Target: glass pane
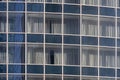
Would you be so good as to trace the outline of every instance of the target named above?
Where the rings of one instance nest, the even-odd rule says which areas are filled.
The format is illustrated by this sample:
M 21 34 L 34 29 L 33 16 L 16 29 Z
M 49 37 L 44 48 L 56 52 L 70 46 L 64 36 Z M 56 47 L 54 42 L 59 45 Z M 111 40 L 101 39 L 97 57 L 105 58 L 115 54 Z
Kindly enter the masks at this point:
M 107 18 L 103 17 L 105 18 L 100 18 L 100 27 L 99 28 L 100 36 L 104 36 L 115 37 L 115 19 L 113 18 Z
M 27 65 L 27 73 L 31 73 L 34 74 L 32 73 L 37 74 L 43 74 L 43 66 L 39 65 Z
M 43 4 L 39 3 L 27 3 L 27 11 L 39 12 L 43 12 L 44 11 L 44 7 Z
M 98 5 L 98 0 L 82 0 L 82 4 L 93 5 Z
M 98 80 L 97 77 L 82 77 L 82 80 Z
M 30 33 L 43 33 L 44 29 L 43 20 L 43 14 L 38 14 L 32 13 L 34 14 L 27 14 L 27 32 Z
M 80 63 L 80 47 L 78 46 L 64 46 L 63 60 L 63 63 L 66 65 L 79 65 Z
M 65 4 L 66 3 L 72 3 L 79 4 L 80 2 L 80 0 L 63 0 Z
M 0 80 L 6 80 L 6 77 L 8 76 L 4 75 L 1 74 L 0 76 Z
M 117 37 L 120 37 L 120 19 L 117 19 Z
M 27 0 L 27 2 L 43 2 L 45 0 Z
M 113 38 L 100 38 L 100 42 L 99 40 L 101 46 L 115 46 L 115 39 Z
M 80 6 L 78 5 L 64 5 L 64 13 L 78 13 L 79 15 L 80 11 Z
M 5 63 L 6 61 L 6 44 L 0 44 L 0 63 Z
M 101 78 L 98 80 L 116 80 L 113 78 Z
M 46 56 L 45 54 L 46 58 L 46 64 L 62 64 L 62 52 L 61 45 L 46 45 L 46 51 L 45 52 Z
M 23 44 L 8 44 L 8 51 L 9 63 L 24 63 L 25 61 L 25 45 Z
M 82 47 L 82 65 L 85 66 L 83 65 L 88 66 L 97 66 L 98 64 L 98 51 L 96 47 Z
M 43 80 L 43 76 L 37 75 L 28 75 L 27 78 L 27 80 Z
M 117 52 L 117 67 L 120 68 L 120 49 L 118 47 Z
M 25 73 L 25 66 L 23 65 L 8 65 L 8 73 Z
M 58 4 L 46 4 L 45 7 L 45 11 L 48 12 L 62 12 L 62 5 Z
M 116 3 L 116 0 L 100 0 L 100 5 L 103 6 L 108 6 L 115 7 Z
M 61 20 L 62 16 L 60 15 L 53 14 L 55 15 L 51 14 L 46 14 L 45 21 L 45 32 L 48 33 L 54 34 L 59 33 L 61 33 L 62 19 Z
M 25 21 L 24 23 L 25 19 L 25 15 L 22 13 L 9 13 L 8 17 L 9 15 L 8 22 L 8 31 L 11 32 L 24 32 L 25 30 Z
M 23 75 L 9 75 L 8 78 L 8 80 L 25 80 L 25 76 Z
M 99 69 L 100 73 L 99 71 L 100 76 L 104 76 L 115 77 L 115 69 L 107 68 L 100 68 L 100 71 Z
M 0 34 L 0 42 L 6 42 L 6 34 Z
M 117 77 L 120 77 L 120 69 L 117 69 Z
M 98 69 L 97 68 L 87 67 L 83 67 L 82 70 L 82 75 L 85 75 L 96 76 L 98 75 Z
M 0 13 L 0 32 L 6 32 L 6 13 Z
M 80 77 L 74 76 L 64 76 L 64 80 L 80 80 Z
M 6 65 L 2 65 L 1 63 L 0 68 L 0 73 L 6 73 Z
M 99 62 L 100 60 L 100 66 L 109 67 L 115 67 L 115 49 L 107 48 L 100 48 L 100 55 L 99 60 L 100 58 Z
M 67 75 L 80 75 L 80 67 L 67 66 L 64 66 L 64 74 Z
M 35 44 L 28 44 L 27 47 L 27 63 L 30 64 L 43 64 L 44 57 L 43 50 L 43 45 Z
M 46 2 L 50 2 L 61 3 L 63 1 L 61 0 L 46 0 Z
M 64 15 L 64 34 L 79 34 L 80 32 L 80 16 L 74 15 Z
M 62 80 L 62 77 L 60 76 L 51 75 L 47 75 L 46 77 L 45 75 L 45 80 Z
M 117 7 L 120 7 L 120 0 L 117 0 Z
M 0 4 L 0 11 L 6 11 L 7 9 L 7 4 L 2 2 Z
M 25 10 L 24 6 L 25 8 L 25 4 L 23 3 L 9 3 L 8 6 L 8 10 L 11 11 L 24 11 Z
M 48 74 L 62 74 L 62 66 L 45 66 L 45 73 Z M 56 80 L 56 79 L 55 78 L 55 80 Z
M 92 35 L 97 36 L 98 34 L 98 17 L 97 16 L 93 17 L 95 16 L 83 16 L 82 19 L 81 34 L 84 35 Z

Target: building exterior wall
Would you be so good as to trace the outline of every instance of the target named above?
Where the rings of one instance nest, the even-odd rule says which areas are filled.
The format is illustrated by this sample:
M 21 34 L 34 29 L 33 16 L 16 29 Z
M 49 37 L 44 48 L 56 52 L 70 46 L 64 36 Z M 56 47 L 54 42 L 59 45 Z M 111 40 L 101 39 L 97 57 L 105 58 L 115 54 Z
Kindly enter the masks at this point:
M 120 80 L 120 0 L 24 0 L 0 0 L 0 80 Z

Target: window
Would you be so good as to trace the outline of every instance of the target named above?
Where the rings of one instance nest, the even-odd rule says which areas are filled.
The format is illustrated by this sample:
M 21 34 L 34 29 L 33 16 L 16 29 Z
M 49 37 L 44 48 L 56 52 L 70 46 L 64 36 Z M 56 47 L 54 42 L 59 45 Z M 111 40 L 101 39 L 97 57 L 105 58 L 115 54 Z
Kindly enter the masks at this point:
M 27 47 L 27 63 L 30 64 L 43 64 L 44 60 L 43 47 L 43 45 L 35 44 L 28 44 Z
M 78 46 L 64 46 L 63 60 L 63 63 L 66 65 L 79 65 L 80 63 L 80 47 Z
M 64 15 L 64 34 L 79 34 L 80 32 L 80 16 L 74 15 Z
M 52 2 L 53 4 L 53 2 L 57 3 L 61 3 L 63 1 L 61 0 L 46 0 L 46 2 Z
M 80 0 L 63 0 L 65 4 L 66 3 L 71 3 L 74 4 L 72 3 L 79 4 L 80 2 Z
M 27 14 L 27 32 L 30 33 L 43 33 L 44 31 L 43 18 L 43 14 L 38 14 L 32 13 L 34 14 Z
M 98 0 L 82 0 L 82 4 L 93 5 L 98 5 Z
M 61 76 L 53 75 L 46 75 L 45 78 L 45 80 L 62 80 L 62 77 Z
M 113 78 L 101 78 L 98 80 L 116 80 Z
M 117 67 L 120 68 L 120 49 L 118 47 L 117 52 Z
M 6 63 L 6 44 L 0 44 L 0 63 Z
M 0 2 L 0 11 L 6 11 L 7 9 L 7 4 L 5 3 Z
M 43 80 L 43 76 L 39 75 L 28 75 L 27 78 L 27 80 Z
M 61 20 L 62 16 L 57 14 L 52 15 L 54 14 L 46 14 L 45 23 L 45 32 L 47 33 L 56 34 L 60 34 L 61 33 L 62 19 Z
M 107 67 L 115 67 L 115 49 L 109 48 L 100 48 L 100 54 L 99 52 L 100 58 L 99 56 L 100 61 L 99 59 L 100 63 L 100 66 Z
M 46 64 L 62 64 L 62 54 L 61 45 L 46 45 L 46 49 L 45 53 L 46 59 Z
M 100 0 L 100 5 L 103 6 L 108 6 L 115 7 L 116 3 L 116 0 Z
M 100 41 L 100 46 L 115 46 L 115 39 L 113 38 L 100 38 L 100 39 L 99 43 Z
M 17 79 L 18 80 L 25 80 L 25 76 L 23 75 L 17 74 L 19 75 L 10 74 L 9 76 L 8 74 L 8 79 L 11 80 Z
M 82 47 L 82 61 L 81 61 L 83 66 L 97 66 L 98 64 L 98 51 L 96 47 Z
M 100 36 L 106 36 L 111 37 L 115 37 L 115 19 L 113 18 L 109 18 L 101 17 L 100 20 L 100 24 L 99 31 L 100 29 L 99 33 L 100 31 Z
M 79 15 L 80 11 L 80 6 L 78 5 L 64 5 L 64 13 L 78 13 Z
M 120 19 L 117 19 L 117 37 L 120 37 Z
M 89 76 L 91 77 L 82 77 L 82 80 L 98 80 L 98 78 L 97 77 L 93 77 Z
M 81 34 L 84 35 L 93 35 L 97 36 L 98 34 L 98 20 L 97 16 L 93 17 L 95 16 L 83 16 L 82 19 Z
M 0 42 L 6 42 L 7 38 L 6 40 L 6 34 L 0 34 Z
M 6 32 L 6 13 L 0 13 L 0 32 Z
M 44 0 L 27 0 L 27 2 L 44 2 Z
M 76 76 L 64 76 L 64 80 L 80 80 L 80 77 Z

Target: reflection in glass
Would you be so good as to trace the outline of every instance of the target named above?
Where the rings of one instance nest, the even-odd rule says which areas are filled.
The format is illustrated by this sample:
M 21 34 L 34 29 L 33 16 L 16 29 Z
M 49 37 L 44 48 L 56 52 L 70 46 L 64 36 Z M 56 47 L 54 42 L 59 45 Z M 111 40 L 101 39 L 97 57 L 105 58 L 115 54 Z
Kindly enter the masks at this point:
M 24 63 L 25 61 L 25 49 L 24 44 L 8 44 L 8 53 L 9 57 L 8 55 L 9 59 L 9 63 Z
M 24 15 L 23 13 L 9 13 L 8 17 L 9 15 L 8 21 L 9 19 L 8 24 L 8 31 L 11 32 L 24 32 L 25 30 L 25 24 L 24 20 L 25 22 Z
M 5 32 L 6 30 L 6 13 L 0 13 L 0 32 Z
M 79 65 L 80 63 L 80 47 L 74 46 L 64 46 L 63 61 L 64 59 L 63 63 L 67 65 Z
M 46 58 L 46 64 L 62 64 L 62 54 L 61 45 L 46 45 L 46 52 L 45 50 L 46 54 L 45 52 L 46 56 L 45 54 Z
M 43 14 L 27 14 L 27 32 L 30 33 L 43 33 L 44 29 L 43 20 Z
M 80 32 L 80 16 L 74 15 L 75 16 L 71 15 L 64 15 L 64 34 L 79 34 Z
M 28 45 L 27 50 L 27 63 L 30 64 L 43 64 L 44 57 L 43 50 L 43 46 L 42 45 L 34 44 L 28 44 L 27 47 Z

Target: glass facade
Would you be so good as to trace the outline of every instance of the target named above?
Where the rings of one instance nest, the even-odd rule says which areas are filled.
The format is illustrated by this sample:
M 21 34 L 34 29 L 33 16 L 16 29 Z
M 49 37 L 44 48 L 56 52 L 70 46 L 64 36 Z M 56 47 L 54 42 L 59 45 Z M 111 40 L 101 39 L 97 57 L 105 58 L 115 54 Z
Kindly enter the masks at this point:
M 120 0 L 0 0 L 0 80 L 120 80 Z

